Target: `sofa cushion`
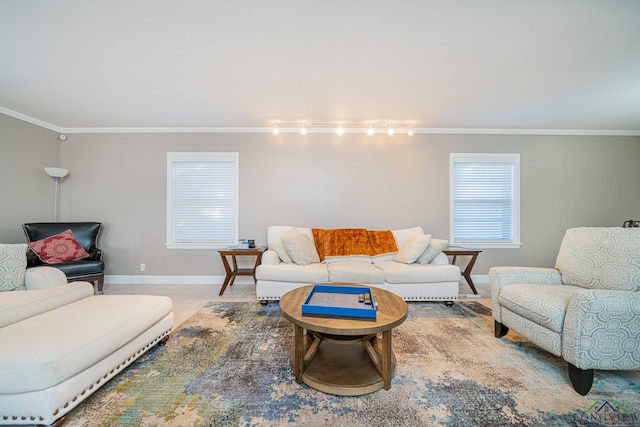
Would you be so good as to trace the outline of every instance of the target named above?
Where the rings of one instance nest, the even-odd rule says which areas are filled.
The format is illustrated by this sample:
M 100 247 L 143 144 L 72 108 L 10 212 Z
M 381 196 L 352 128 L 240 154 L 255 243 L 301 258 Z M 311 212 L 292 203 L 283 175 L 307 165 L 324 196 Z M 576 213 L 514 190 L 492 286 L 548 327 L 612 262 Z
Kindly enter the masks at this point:
M 256 279 L 263 281 L 298 282 L 299 283 L 325 283 L 329 281 L 327 265 L 322 263 L 317 263 L 301 266 L 303 265 L 281 263 L 276 265 L 261 264 L 256 270 Z
M 285 263 L 292 263 L 293 261 L 286 250 L 284 246 L 281 238 L 273 238 L 268 243 L 268 248 L 276 252 L 280 260 Z
M 12 292 L 8 292 L 0 294 L 0 328 L 46 312 L 56 308 L 87 297 L 94 294 L 94 290 L 92 286 L 85 282 L 72 282 L 74 283 L 65 284 L 51 288 L 34 290 L 24 290 Z
M 319 263 L 320 261 L 313 242 L 307 235 L 301 233 L 294 229 L 292 229 L 283 235 L 282 238 L 283 244 L 289 255 L 294 262 L 299 265 L 306 265 L 314 263 Z
M 52 264 L 70 262 L 89 257 L 89 255 L 78 242 L 70 229 L 61 233 L 33 242 L 28 243 L 29 248 L 36 254 L 41 261 L 47 264 Z
M 321 262 L 333 262 L 346 261 L 371 262 L 371 257 L 377 255 L 394 254 L 398 249 L 393 233 L 389 230 L 377 231 L 379 230 L 369 230 L 362 228 L 350 228 L 326 229 L 312 228 L 313 240 L 317 250 Z
M 606 227 L 580 227 L 567 230 L 561 244 L 556 261 L 556 267 L 561 273 L 563 283 L 591 289 L 601 289 L 635 291 L 640 291 L 640 229 L 636 228 Z
M 316 228 L 312 228 L 313 238 L 314 243 L 321 262 L 327 260 L 334 258 L 344 258 L 352 256 L 369 258 L 371 249 L 370 244 L 369 237 L 366 229 L 360 228 L 322 229 Z
M 415 263 L 424 264 L 428 264 L 438 256 L 444 249 L 448 244 L 448 240 L 435 239 L 431 239 L 429 244 L 425 250 L 418 258 Z
M 282 238 L 282 236 L 291 230 L 294 229 L 303 234 L 307 235 L 311 239 L 313 238 L 311 228 L 300 227 L 286 226 L 267 226 L 267 242 L 276 239 Z
M 428 283 L 451 282 L 459 282 L 461 275 L 459 267 L 450 264 L 438 265 L 405 264 L 392 261 L 387 261 L 373 264 L 378 268 L 384 272 L 387 283 L 391 284 L 396 283 L 402 284 L 413 283 Z
M 423 253 L 430 243 L 431 235 L 419 235 L 411 238 L 401 246 L 398 252 L 395 256 L 393 260 L 397 262 L 408 264 L 414 263 L 422 253 Z
M 133 295 L 102 295 L 83 299 L 5 327 L 0 329 L 0 341 L 3 345 L 0 351 L 0 393 L 17 393 L 41 390 L 51 387 L 89 368 L 151 327 L 170 313 L 172 306 L 171 298 L 161 296 Z
M 328 264 L 329 277 L 329 281 L 333 283 L 343 282 L 350 283 L 381 284 L 385 282 L 385 273 L 370 263 L 354 262 L 335 262 Z
M 575 286 L 555 285 L 545 285 L 515 284 L 504 286 L 500 291 L 498 298 L 499 303 L 505 308 L 519 315 L 551 330 L 561 334 L 567 308 L 571 297 L 577 293 L 588 293 L 589 290 Z
M 425 234 L 421 226 L 417 226 L 410 228 L 406 229 L 392 230 L 398 248 L 402 247 L 409 239 L 415 236 L 423 235 Z
M 24 289 L 24 280 L 27 264 L 26 252 L 27 248 L 27 244 L 0 244 L 0 292 L 5 291 L 10 291 Z
M 393 261 L 394 257 L 395 257 L 396 253 L 390 253 L 392 254 L 387 254 L 377 255 L 370 258 L 371 262 L 375 264 L 376 263 L 388 261 Z

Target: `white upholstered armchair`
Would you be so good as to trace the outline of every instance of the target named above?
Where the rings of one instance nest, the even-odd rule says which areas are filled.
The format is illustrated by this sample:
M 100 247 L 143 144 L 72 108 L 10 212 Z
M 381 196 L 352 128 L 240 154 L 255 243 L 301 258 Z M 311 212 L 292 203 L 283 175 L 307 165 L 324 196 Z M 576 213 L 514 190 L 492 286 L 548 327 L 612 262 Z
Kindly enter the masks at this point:
M 567 230 L 560 247 L 555 268 L 495 267 L 489 270 L 495 326 L 495 336 L 499 338 L 507 334 L 510 328 L 548 352 L 561 357 L 567 362 L 570 381 L 579 394 L 586 395 L 592 387 L 594 370 L 640 370 L 640 228 L 594 228 L 582 227 Z

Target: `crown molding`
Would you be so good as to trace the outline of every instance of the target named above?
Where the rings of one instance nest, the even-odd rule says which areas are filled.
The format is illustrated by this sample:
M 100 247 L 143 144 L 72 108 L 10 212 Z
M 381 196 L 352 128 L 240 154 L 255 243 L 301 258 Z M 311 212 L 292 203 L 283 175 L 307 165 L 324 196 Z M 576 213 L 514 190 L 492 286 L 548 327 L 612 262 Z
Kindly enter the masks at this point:
M 31 124 L 53 131 L 58 133 L 62 133 L 62 129 L 59 127 L 49 123 L 32 117 L 9 109 L 4 107 L 0 106 L 0 113 Z
M 435 134 L 463 134 L 486 135 L 523 135 L 562 136 L 640 136 L 640 130 L 590 130 L 568 129 L 512 129 L 508 128 L 498 129 L 468 128 L 425 128 L 421 129 L 414 129 L 414 133 Z
M 90 127 L 64 128 L 0 106 L 0 113 L 14 118 L 58 133 L 71 134 L 108 134 L 141 133 L 149 134 L 154 133 L 235 133 L 239 134 L 254 133 L 272 133 L 274 127 L 141 127 Z M 412 128 L 413 134 L 457 134 L 480 135 L 529 135 L 552 136 L 640 136 L 640 130 L 591 130 L 569 129 L 518 129 L 500 128 L 496 129 L 474 128 Z M 280 133 L 300 133 L 300 127 L 286 127 L 278 129 Z M 324 128 L 308 129 L 309 133 L 335 133 L 335 129 Z M 344 128 L 344 133 L 367 133 L 365 128 Z M 396 130 L 398 135 L 407 134 L 400 128 Z M 382 134 L 380 131 L 375 134 Z

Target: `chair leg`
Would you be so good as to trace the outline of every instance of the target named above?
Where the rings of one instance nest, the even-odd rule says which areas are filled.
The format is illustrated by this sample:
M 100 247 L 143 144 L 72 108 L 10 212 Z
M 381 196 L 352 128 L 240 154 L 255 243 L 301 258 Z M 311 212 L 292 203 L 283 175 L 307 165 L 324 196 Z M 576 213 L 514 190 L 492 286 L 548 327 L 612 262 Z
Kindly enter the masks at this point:
M 494 335 L 496 338 L 500 338 L 504 336 L 508 333 L 509 329 L 509 328 L 505 326 L 501 323 L 495 320 L 494 321 Z
M 100 276 L 97 280 L 97 293 L 99 294 L 103 294 L 104 276 Z
M 576 392 L 583 396 L 587 395 L 591 388 L 592 387 L 594 370 L 590 369 L 585 370 L 578 368 L 572 364 L 568 362 L 568 369 L 569 377 L 573 387 Z

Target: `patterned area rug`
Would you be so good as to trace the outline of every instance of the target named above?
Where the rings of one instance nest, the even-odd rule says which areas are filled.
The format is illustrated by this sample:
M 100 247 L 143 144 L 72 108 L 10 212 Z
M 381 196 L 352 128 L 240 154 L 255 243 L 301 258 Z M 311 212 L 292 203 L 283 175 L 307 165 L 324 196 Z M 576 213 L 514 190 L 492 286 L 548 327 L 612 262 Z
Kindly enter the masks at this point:
M 67 426 L 386 426 L 499 426 L 640 425 L 640 376 L 638 372 L 596 372 L 593 389 L 585 398 L 574 392 L 569 384 L 564 361 L 530 344 L 512 331 L 503 339 L 494 339 L 491 312 L 480 302 L 458 302 L 450 309 L 439 303 L 409 303 L 409 318 L 392 333 L 397 366 L 391 389 L 356 397 L 333 396 L 296 383 L 289 365 L 289 349 L 293 336 L 292 326 L 280 316 L 278 305 L 273 303 L 264 308 L 257 303 L 210 303 L 180 326 L 165 347 L 156 347 L 98 391 L 68 416 Z

